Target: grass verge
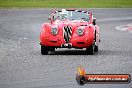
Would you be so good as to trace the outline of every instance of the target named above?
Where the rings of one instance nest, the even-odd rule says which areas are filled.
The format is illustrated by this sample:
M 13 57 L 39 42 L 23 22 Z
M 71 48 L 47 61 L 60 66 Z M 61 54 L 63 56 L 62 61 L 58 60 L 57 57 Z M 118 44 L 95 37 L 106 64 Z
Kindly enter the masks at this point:
M 13 7 L 20 8 L 132 8 L 132 0 L 0 0 L 0 8 L 15 8 Z

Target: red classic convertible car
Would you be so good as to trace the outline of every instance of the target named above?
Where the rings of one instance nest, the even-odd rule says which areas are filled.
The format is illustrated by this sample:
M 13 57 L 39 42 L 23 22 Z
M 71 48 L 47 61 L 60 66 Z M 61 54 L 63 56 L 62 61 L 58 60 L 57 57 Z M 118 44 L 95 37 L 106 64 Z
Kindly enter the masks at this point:
M 44 23 L 41 28 L 40 38 L 41 52 L 42 55 L 47 55 L 48 53 L 48 51 L 55 51 L 56 48 L 72 48 L 81 49 L 86 48 L 86 52 L 89 54 L 93 54 L 93 53 L 98 51 L 99 37 L 99 28 L 96 24 L 96 20 L 93 16 L 91 12 L 87 12 L 87 11 L 73 9 L 71 10 L 62 9 L 61 11 L 57 11 L 53 12 L 51 16 L 49 16 L 50 23 Z

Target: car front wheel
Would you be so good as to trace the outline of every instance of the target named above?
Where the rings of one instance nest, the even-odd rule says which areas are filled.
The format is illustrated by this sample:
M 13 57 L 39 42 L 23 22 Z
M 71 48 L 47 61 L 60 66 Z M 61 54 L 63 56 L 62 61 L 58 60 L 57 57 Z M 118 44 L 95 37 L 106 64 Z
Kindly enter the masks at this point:
M 41 46 L 41 54 L 43 55 L 47 55 L 48 53 L 48 47 L 46 47 L 42 45 Z
M 89 46 L 91 47 L 86 48 L 86 50 L 87 54 L 92 55 L 93 55 L 94 49 L 94 45 Z

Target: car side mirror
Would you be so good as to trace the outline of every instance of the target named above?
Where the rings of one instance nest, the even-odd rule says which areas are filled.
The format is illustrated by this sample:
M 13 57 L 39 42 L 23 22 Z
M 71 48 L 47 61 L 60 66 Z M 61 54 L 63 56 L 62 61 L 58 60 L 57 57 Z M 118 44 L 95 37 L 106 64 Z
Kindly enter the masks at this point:
M 96 18 L 93 18 L 93 23 L 92 21 L 93 25 L 96 25 Z
M 48 20 L 51 20 L 52 19 L 50 15 L 48 18 Z

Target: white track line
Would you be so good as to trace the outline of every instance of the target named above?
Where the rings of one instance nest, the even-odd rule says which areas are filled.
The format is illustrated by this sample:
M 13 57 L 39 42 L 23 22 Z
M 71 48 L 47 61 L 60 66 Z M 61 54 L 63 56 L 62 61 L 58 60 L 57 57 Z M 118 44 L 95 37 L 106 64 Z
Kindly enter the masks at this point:
M 129 31 L 127 32 L 132 33 L 132 23 L 125 25 L 121 25 L 114 28 L 121 31 Z
M 132 17 L 121 17 L 119 18 L 109 18 L 103 19 L 99 19 L 98 22 L 104 22 L 115 21 L 119 21 L 128 20 L 132 20 Z

